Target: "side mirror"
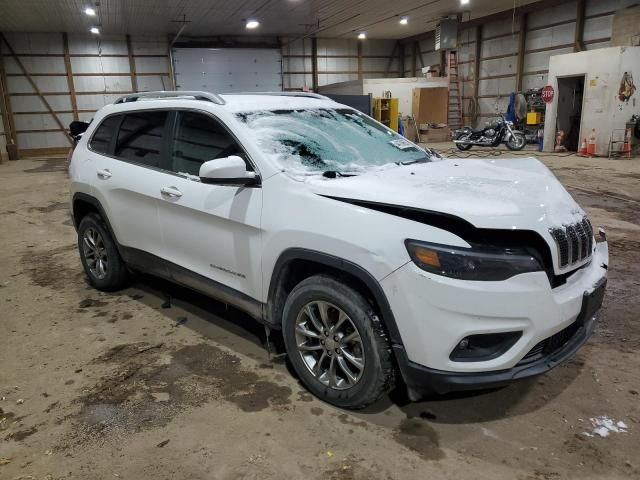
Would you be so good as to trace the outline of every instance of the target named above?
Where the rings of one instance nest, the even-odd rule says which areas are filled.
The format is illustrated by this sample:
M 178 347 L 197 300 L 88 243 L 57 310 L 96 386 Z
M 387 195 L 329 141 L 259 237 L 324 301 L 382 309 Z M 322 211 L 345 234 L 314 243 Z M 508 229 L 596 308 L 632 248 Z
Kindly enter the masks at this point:
M 87 129 L 89 125 L 89 122 L 77 121 L 72 121 L 69 126 L 70 136 L 75 139 L 79 138 Z
M 253 172 L 247 171 L 246 164 L 242 158 L 233 154 L 232 156 L 211 160 L 203 163 L 200 168 L 199 175 L 202 183 L 218 185 L 237 186 L 256 186 L 260 185 L 260 177 Z

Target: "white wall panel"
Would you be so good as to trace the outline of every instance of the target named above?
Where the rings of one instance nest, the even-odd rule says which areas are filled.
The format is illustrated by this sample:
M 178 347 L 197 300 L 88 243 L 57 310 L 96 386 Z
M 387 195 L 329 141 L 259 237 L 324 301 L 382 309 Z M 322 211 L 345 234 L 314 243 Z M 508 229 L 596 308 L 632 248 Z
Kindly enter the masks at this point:
M 125 36 L 119 36 L 115 37 L 109 36 L 91 36 L 83 34 L 68 34 L 70 54 L 93 54 L 91 55 L 108 54 L 110 55 L 117 54 L 127 55 L 128 51 Z
M 48 114 L 43 115 L 41 114 L 34 114 L 32 115 L 16 115 L 15 120 L 16 130 L 31 130 L 54 129 L 60 128 L 54 119 L 52 115 Z M 63 124 L 66 126 L 73 120 L 73 114 L 56 114 Z
M 526 50 L 536 49 L 565 44 L 573 44 L 575 35 L 575 23 L 571 23 L 563 25 L 542 29 L 531 31 L 527 33 L 526 46 Z
M 29 74 L 44 73 L 56 73 L 65 74 L 65 67 L 63 58 L 53 57 L 20 57 L 21 62 Z M 6 73 L 11 74 L 22 74 L 22 71 L 13 57 L 4 57 L 4 64 Z
M 118 94 L 101 94 L 99 95 L 81 95 L 77 97 L 77 101 L 78 109 L 82 110 L 86 110 L 99 109 L 108 104 L 112 103 L 116 100 L 122 95 Z
M 136 71 L 138 73 L 160 73 L 169 72 L 169 66 L 167 58 L 159 58 L 153 57 L 151 58 L 145 57 L 141 58 L 134 58 Z
M 58 77 L 49 76 L 45 77 L 41 76 L 32 76 L 31 78 L 41 92 L 68 92 L 68 87 L 67 78 L 62 76 Z M 7 77 L 8 91 L 12 93 L 36 93 L 26 77 L 22 76 L 17 77 Z
M 62 132 L 42 132 L 40 133 L 25 133 L 17 135 L 17 142 L 20 149 L 45 148 L 64 148 L 70 145 L 66 138 L 65 134 Z
M 149 91 L 168 90 L 172 90 L 172 86 L 169 75 L 164 75 L 162 76 L 145 76 L 137 77 L 138 89 L 140 91 Z
M 81 73 L 92 73 L 96 74 L 107 73 L 123 73 L 128 74 L 130 70 L 128 58 L 116 57 L 71 57 L 71 67 L 74 74 Z
M 483 24 L 483 38 L 486 38 L 498 35 L 508 34 L 508 33 L 516 35 L 519 30 L 519 17 L 516 16 L 513 20 L 513 22 L 511 18 L 507 20 L 490 22 Z
M 63 50 L 62 35 L 55 33 L 28 33 L 6 32 L 4 34 L 14 51 L 18 54 L 62 54 Z
M 577 4 L 574 0 L 570 2 L 562 3 L 556 6 L 531 12 L 528 14 L 527 23 L 529 29 L 538 27 L 542 27 L 551 24 L 572 20 L 576 19 Z
M 613 19 L 613 15 L 609 15 L 611 16 L 599 17 L 585 20 L 583 39 L 586 41 L 608 37 L 610 37 L 612 32 Z
M 517 34 L 516 37 L 506 37 L 488 40 L 483 40 L 481 46 L 481 58 L 489 57 L 498 55 L 511 54 L 517 51 Z
M 78 76 L 74 77 L 75 92 L 100 92 L 104 91 L 109 92 L 115 92 L 130 91 L 132 88 L 131 80 L 130 76 Z
M 133 55 L 168 55 L 168 41 L 166 37 L 132 37 L 131 41 L 132 51 Z
M 47 112 L 47 109 L 41 98 L 34 94 L 35 95 L 23 96 L 11 96 L 11 105 L 13 112 L 31 112 L 38 111 Z M 50 106 L 56 111 L 61 110 L 71 110 L 71 106 L 70 97 L 66 95 L 46 95 L 45 97 Z

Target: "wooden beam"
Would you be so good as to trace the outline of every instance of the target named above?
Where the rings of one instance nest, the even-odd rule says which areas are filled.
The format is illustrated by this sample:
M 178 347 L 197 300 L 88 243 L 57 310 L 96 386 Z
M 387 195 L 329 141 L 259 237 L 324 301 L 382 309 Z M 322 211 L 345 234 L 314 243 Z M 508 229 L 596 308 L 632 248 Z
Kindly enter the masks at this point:
M 313 36 L 311 40 L 312 42 L 312 86 L 313 90 L 317 92 L 319 86 L 318 71 L 318 55 L 317 38 Z M 304 38 L 303 41 L 304 43 Z
M 577 0 L 576 21 L 574 43 L 574 52 L 579 52 L 584 50 L 585 48 L 583 40 L 584 29 L 586 4 L 586 0 Z
M 3 57 L 0 57 L 0 109 L 2 113 L 3 126 L 5 135 L 6 144 L 17 144 L 17 139 L 15 133 L 16 130 L 8 88 L 7 79 L 4 68 Z M 0 52 L 2 49 L 2 43 L 0 40 Z
M 516 91 L 522 91 L 523 75 L 524 61 L 525 57 L 526 43 L 527 25 L 528 15 L 529 14 L 525 13 L 520 16 L 520 25 L 518 39 L 518 50 L 517 52 L 518 56 L 517 60 L 516 77 Z
M 358 80 L 362 80 L 363 78 L 363 58 L 362 54 L 363 46 L 362 41 L 357 41 L 357 72 Z
M 65 69 L 66 75 L 73 115 L 74 120 L 79 120 L 77 101 L 74 83 L 71 61 L 70 60 L 69 51 L 68 36 L 66 32 L 62 33 L 63 41 L 64 57 Z
M 133 51 L 131 43 L 131 36 L 126 34 L 126 40 L 128 56 L 132 89 L 133 92 L 138 92 L 138 85 L 136 73 L 136 69 L 135 60 L 133 56 Z
M 400 43 L 398 44 L 399 48 L 400 70 L 401 74 L 400 77 L 403 78 L 406 76 L 406 64 L 405 45 Z
M 58 116 L 56 114 L 44 95 L 40 91 L 36 83 L 35 83 L 18 56 L 16 56 L 14 51 L 4 35 L 0 32 L 0 43 L 4 42 L 8 48 L 9 52 L 13 57 L 18 66 L 36 93 L 38 95 L 60 129 L 65 130 L 65 127 Z M 71 138 L 65 134 L 66 139 L 71 145 Z

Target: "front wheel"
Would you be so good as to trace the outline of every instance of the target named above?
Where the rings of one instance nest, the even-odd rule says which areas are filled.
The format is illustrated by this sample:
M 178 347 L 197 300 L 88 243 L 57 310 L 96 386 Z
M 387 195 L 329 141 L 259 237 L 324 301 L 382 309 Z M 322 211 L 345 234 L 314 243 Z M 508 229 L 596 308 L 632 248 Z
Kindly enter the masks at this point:
M 472 143 L 455 143 L 457 148 L 462 151 L 466 151 L 470 149 L 472 147 Z M 471 135 L 468 133 L 463 132 L 459 134 L 458 134 L 456 138 L 456 140 L 461 140 L 465 138 L 466 136 L 467 138 Z
M 342 408 L 359 409 L 371 405 L 394 386 L 394 370 L 390 345 L 380 319 L 360 293 L 343 283 L 327 275 L 317 275 L 304 280 L 293 289 L 285 303 L 283 314 L 283 333 L 285 345 L 291 364 L 302 382 L 311 392 L 324 401 Z
M 524 135 L 520 133 L 513 133 L 509 138 L 506 143 L 507 148 L 514 151 L 522 150 L 526 144 L 526 139 Z

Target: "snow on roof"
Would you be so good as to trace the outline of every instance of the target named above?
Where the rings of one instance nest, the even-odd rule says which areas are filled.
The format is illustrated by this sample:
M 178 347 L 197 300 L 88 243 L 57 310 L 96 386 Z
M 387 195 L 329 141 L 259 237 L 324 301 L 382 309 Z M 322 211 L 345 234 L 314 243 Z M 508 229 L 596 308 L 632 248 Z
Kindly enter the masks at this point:
M 272 95 L 242 95 L 224 94 L 220 96 L 226 101 L 225 108 L 234 113 L 242 112 L 296 109 L 333 108 L 340 107 L 344 108 L 345 106 L 329 99 L 300 96 Z

